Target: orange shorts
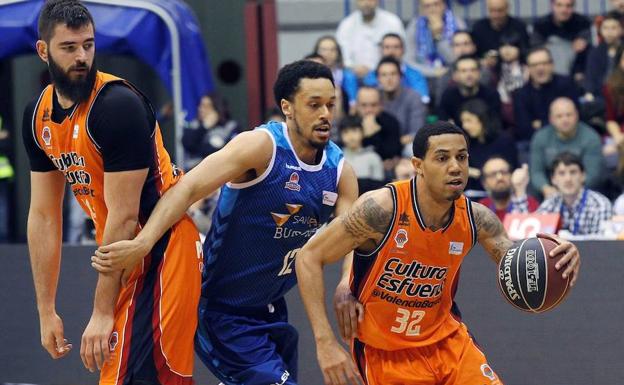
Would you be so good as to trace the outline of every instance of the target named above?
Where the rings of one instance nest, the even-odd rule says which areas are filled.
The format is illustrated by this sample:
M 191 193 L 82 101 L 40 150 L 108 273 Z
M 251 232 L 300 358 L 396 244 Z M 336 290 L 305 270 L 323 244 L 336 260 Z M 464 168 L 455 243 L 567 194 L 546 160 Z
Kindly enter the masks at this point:
M 377 349 L 355 340 L 352 347 L 353 356 L 362 377 L 367 385 L 502 385 L 502 382 L 488 364 L 485 356 L 470 336 L 465 325 L 461 324 L 460 328 L 454 333 L 440 341 L 431 345 L 417 348 L 389 351 Z
M 186 217 L 179 222 L 158 241 L 151 252 L 131 274 L 126 284 L 122 287 L 116 307 L 114 328 L 109 342 L 113 353 L 113 359 L 102 367 L 99 385 L 121 385 L 125 383 L 137 383 L 171 385 L 191 385 L 194 359 L 194 338 L 197 322 L 197 310 L 201 287 L 201 267 L 203 263 L 201 244 L 197 230 L 190 218 Z

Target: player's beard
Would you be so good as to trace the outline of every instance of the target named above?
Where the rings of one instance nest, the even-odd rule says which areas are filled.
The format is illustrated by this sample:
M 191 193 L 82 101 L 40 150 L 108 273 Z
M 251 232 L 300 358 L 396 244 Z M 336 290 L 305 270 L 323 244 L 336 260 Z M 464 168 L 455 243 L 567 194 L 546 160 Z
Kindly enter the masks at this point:
M 301 127 L 298 122 L 297 118 L 294 114 L 293 119 L 295 123 L 295 128 L 298 135 L 305 140 L 306 140 L 309 146 L 316 149 L 316 150 L 320 151 L 324 150 L 328 142 L 323 142 L 315 141 L 311 138 L 306 138 Z M 311 134 L 312 136 L 313 132 L 313 130 Z
M 71 70 L 87 68 L 87 64 L 77 65 L 72 65 L 66 73 L 54 60 L 51 55 L 48 55 L 48 68 L 51 79 L 54 86 L 63 97 L 67 98 L 77 104 L 78 104 L 89 99 L 94 85 L 97 71 L 95 59 L 87 73 L 86 77 L 72 80 L 69 74 Z

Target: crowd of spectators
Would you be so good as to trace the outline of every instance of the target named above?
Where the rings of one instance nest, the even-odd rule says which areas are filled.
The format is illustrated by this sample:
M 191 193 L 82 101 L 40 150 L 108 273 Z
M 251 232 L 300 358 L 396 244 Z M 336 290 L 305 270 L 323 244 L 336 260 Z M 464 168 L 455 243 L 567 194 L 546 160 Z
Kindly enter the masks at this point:
M 343 147 L 348 161 L 354 165 L 363 192 L 388 181 L 409 176 L 410 143 L 418 130 L 426 121 L 448 120 L 463 128 L 470 139 L 469 179 L 465 194 L 487 205 L 502 219 L 508 213 L 558 213 L 561 217 L 561 228 L 573 235 L 600 234 L 614 215 L 623 215 L 624 197 L 624 125 L 624 1 L 612 0 L 610 13 L 592 18 L 575 11 L 575 0 L 550 0 L 550 12 L 527 23 L 510 15 L 508 0 L 486 0 L 487 18 L 469 21 L 462 20 L 444 0 L 420 0 L 418 13 L 404 26 L 396 16 L 381 8 L 376 0 L 357 0 L 357 9 L 339 23 L 335 40 L 331 35 L 320 38 L 313 49 L 334 72 L 338 88 L 346 95 L 343 108 L 335 117 L 340 136 L 334 136 Z

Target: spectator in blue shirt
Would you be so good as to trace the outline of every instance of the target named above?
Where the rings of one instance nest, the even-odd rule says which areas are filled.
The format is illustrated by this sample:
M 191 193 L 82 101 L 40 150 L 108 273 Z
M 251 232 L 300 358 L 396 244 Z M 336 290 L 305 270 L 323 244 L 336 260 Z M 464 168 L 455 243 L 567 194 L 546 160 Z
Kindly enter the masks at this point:
M 382 38 L 381 45 L 381 58 L 389 56 L 393 57 L 398 60 L 401 66 L 402 80 L 401 82 L 402 86 L 416 91 L 421 97 L 422 102 L 426 104 L 430 101 L 428 85 L 426 79 L 419 70 L 404 61 L 404 55 L 405 51 L 404 42 L 401 36 L 395 33 L 388 33 Z M 368 86 L 377 87 L 377 77 L 374 70 L 369 72 L 367 76 L 363 79 L 363 83 Z

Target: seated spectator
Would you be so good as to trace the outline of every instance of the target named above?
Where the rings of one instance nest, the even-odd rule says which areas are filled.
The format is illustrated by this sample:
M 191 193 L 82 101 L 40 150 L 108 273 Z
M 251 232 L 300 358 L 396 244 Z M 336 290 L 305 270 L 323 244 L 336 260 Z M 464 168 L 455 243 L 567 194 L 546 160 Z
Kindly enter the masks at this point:
M 314 49 L 314 53 L 322 57 L 325 64 L 331 69 L 337 91 L 341 94 L 336 96 L 338 100 L 342 100 L 344 94 L 348 100 L 348 106 L 340 105 L 347 111 L 348 107 L 354 105 L 358 86 L 358 79 L 354 72 L 349 69 L 344 67 L 342 51 L 336 39 L 332 36 L 322 36 L 316 41 Z
M 403 157 L 399 160 L 394 169 L 394 181 L 406 180 L 414 178 L 416 174 L 410 158 Z
M 624 135 L 623 131 L 624 123 L 624 46 L 619 48 L 615 60 L 616 65 L 603 87 L 603 94 L 605 102 L 606 112 L 606 124 L 607 132 L 613 140 L 613 145 L 614 151 L 606 151 L 613 154 L 618 145 L 624 142 Z M 610 22 L 606 19 L 604 24 Z
M 501 114 L 506 127 L 513 127 L 515 123 L 513 112 L 513 101 L 512 96 L 514 92 L 524 86 L 528 78 L 528 72 L 521 55 L 521 49 L 518 41 L 512 39 L 508 40 L 503 40 L 498 50 L 500 59 L 497 66 L 497 77 L 498 79 L 497 90 L 501 98 L 502 108 Z
M 593 189 L 600 187 L 603 179 L 604 167 L 604 161 L 601 150 L 601 140 L 598 134 L 590 127 L 584 123 L 579 121 L 577 109 L 572 101 L 566 98 L 557 98 L 550 107 L 550 125 L 535 133 L 531 142 L 530 163 L 531 182 L 534 189 L 542 194 L 546 198 L 550 198 L 557 193 L 557 189 L 549 183 L 549 175 L 548 168 L 559 153 L 570 152 L 580 157 L 586 171 L 586 186 Z
M 503 221 L 507 213 L 528 213 L 536 211 L 539 206 L 539 202 L 533 197 L 527 194 L 527 187 L 529 183 L 529 174 L 528 165 L 524 164 L 512 172 L 512 167 L 505 159 L 499 156 L 492 156 L 484 164 L 481 170 L 481 177 L 482 183 L 489 196 L 482 199 L 478 202 L 489 208 Z
M 603 195 L 586 187 L 585 181 L 586 177 L 583 163 L 577 155 L 569 152 L 563 152 L 555 157 L 551 165 L 551 182 L 557 189 L 556 193 L 542 203 L 538 209 L 539 213 L 561 213 L 561 229 L 569 231 L 573 235 L 599 234 L 602 230 L 601 226 L 603 221 L 610 220 L 613 212 L 611 202 Z
M 476 52 L 476 46 L 469 31 L 462 30 L 454 33 L 452 39 L 452 63 L 453 63 L 462 56 L 472 56 L 477 57 Z M 453 79 L 453 71 L 448 71 L 434 82 L 435 88 L 436 107 L 440 104 L 441 97 L 445 90 L 450 86 L 454 84 Z M 495 77 L 493 72 L 494 66 L 490 66 L 487 60 L 479 60 L 481 66 L 480 71 L 480 83 L 486 86 L 492 86 L 492 82 Z
M 281 110 L 276 107 L 273 107 L 266 112 L 264 121 L 258 124 L 261 124 L 265 122 L 273 121 L 280 122 L 285 122 L 285 120 L 284 115 L 283 115 Z
M 444 74 L 453 61 L 451 45 L 452 36 L 456 31 L 467 29 L 464 21 L 454 15 L 452 11 L 448 9 L 445 0 L 420 0 L 420 16 L 415 16 L 407 26 L 406 53 L 406 61 L 417 68 L 428 78 L 438 78 Z
M 408 64 L 403 60 L 404 54 L 404 41 L 398 34 L 390 33 L 384 36 L 381 42 L 381 51 L 382 57 L 391 56 L 400 62 L 402 76 L 401 83 L 404 87 L 412 89 L 421 95 L 422 102 L 426 104 L 430 101 L 428 84 L 426 79 L 418 69 Z M 378 87 L 377 80 L 376 71 L 372 71 L 363 79 L 363 83 L 368 86 L 374 87 Z
M 378 0 L 357 0 L 357 9 L 339 23 L 336 33 L 336 38 L 342 50 L 344 62 L 344 66 L 352 69 L 358 78 L 363 78 L 369 72 L 374 69 L 380 59 L 379 44 L 383 36 L 392 32 L 397 34 L 404 38 L 405 32 L 402 21 L 393 13 L 378 8 Z
M 393 57 L 388 56 L 383 58 L 378 65 L 376 72 L 379 85 L 381 90 L 382 100 L 384 110 L 390 113 L 399 121 L 401 128 L 401 144 L 406 148 L 410 148 L 416 133 L 424 124 L 426 111 L 425 105 L 422 103 L 420 95 L 411 89 L 401 86 L 401 80 L 400 63 Z
M 478 60 L 472 56 L 462 56 L 456 60 L 453 66 L 453 75 L 454 85 L 449 86 L 442 95 L 438 111 L 438 115 L 441 120 L 452 120 L 456 125 L 461 125 L 461 121 L 459 118 L 460 109 L 463 104 L 469 100 L 474 99 L 481 99 L 487 103 L 491 110 L 500 113 L 501 107 L 500 97 L 497 91 L 481 84 L 480 83 L 480 65 Z
M 188 123 L 183 132 L 182 142 L 185 152 L 185 162 L 184 166 L 185 170 L 189 170 L 199 163 L 205 157 L 219 150 L 227 144 L 232 137 L 236 135 L 238 126 L 236 122 L 230 119 L 223 103 L 217 97 L 206 95 L 201 98 L 196 119 Z
M 523 87 L 515 91 L 513 95 L 514 115 L 515 121 L 514 136 L 517 141 L 529 141 L 535 131 L 547 124 L 549 113 L 549 107 L 554 100 L 559 97 L 566 97 L 577 103 L 580 95 L 578 89 L 570 77 L 554 74 L 553 61 L 548 49 L 542 47 L 533 49 L 529 52 L 526 59 L 529 75 L 529 80 Z
M 613 211 L 614 215 L 616 215 L 620 216 L 624 215 L 624 193 L 622 193 L 615 201 L 613 207 Z
M 533 46 L 545 45 L 551 53 L 554 60 L 554 70 L 556 74 L 573 76 L 577 81 L 582 79 L 585 68 L 587 50 L 591 41 L 591 21 L 586 17 L 574 11 L 575 0 L 551 0 L 551 13 L 540 18 L 534 23 L 532 40 Z
M 477 54 L 480 58 L 489 55 L 496 56 L 503 42 L 515 41 L 522 52 L 526 52 L 529 44 L 529 38 L 526 25 L 520 20 L 509 15 L 509 4 L 507 0 L 487 0 L 486 5 L 489 17 L 478 20 L 473 26 L 472 31 L 472 36 L 477 48 Z
M 622 27 L 624 30 L 624 0 L 610 0 L 611 6 L 611 10 L 608 14 L 612 14 L 619 20 Z M 601 15 L 594 18 L 594 25 L 596 30 L 600 31 L 601 24 L 605 17 Z M 599 34 L 599 42 L 601 42 L 601 37 Z
M 362 124 L 364 136 L 364 146 L 372 146 L 376 153 L 379 154 L 384 161 L 384 166 L 387 171 L 393 169 L 395 158 L 400 156 L 402 149 L 400 141 L 400 123 L 395 117 L 384 111 L 382 107 L 380 91 L 374 88 L 363 86 L 358 90 L 356 106 L 356 113 L 362 120 Z
M 617 53 L 622 44 L 623 29 L 618 18 L 614 14 L 609 14 L 604 19 L 600 27 L 600 34 L 602 41 L 598 46 L 590 48 L 586 65 L 584 84 L 586 94 L 585 98 L 591 102 L 595 97 L 601 95 L 603 86 L 607 78 L 618 65 L 618 63 L 615 59 Z
M 358 180 L 359 192 L 361 194 L 374 189 L 380 188 L 384 182 L 384 166 L 381 157 L 372 149 L 368 147 L 363 147 L 364 134 L 362 124 L 362 119 L 357 116 L 347 116 L 340 122 L 340 133 L 343 151 L 345 159 L 353 168 Z
M 515 149 L 514 142 L 510 135 L 502 131 L 502 124 L 497 112 L 491 110 L 487 103 L 480 99 L 472 99 L 463 104 L 460 110 L 460 119 L 461 125 L 468 135 L 470 139 L 469 146 L 470 150 L 469 165 L 469 178 L 466 190 L 485 191 L 481 183 L 481 169 L 489 158 L 495 155 L 499 155 L 505 158 L 512 168 L 517 166 L 517 155 Z

